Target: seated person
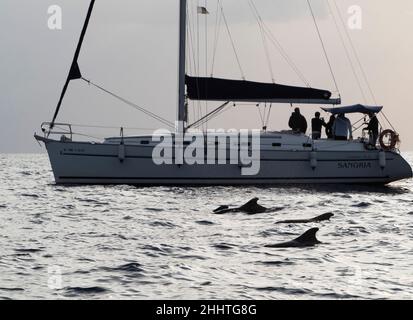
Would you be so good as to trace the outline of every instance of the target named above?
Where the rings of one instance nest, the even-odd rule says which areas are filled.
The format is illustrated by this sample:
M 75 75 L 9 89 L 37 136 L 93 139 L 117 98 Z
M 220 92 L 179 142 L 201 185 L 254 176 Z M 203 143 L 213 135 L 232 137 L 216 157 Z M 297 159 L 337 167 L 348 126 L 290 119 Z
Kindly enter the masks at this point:
M 305 134 L 307 130 L 307 122 L 304 116 L 302 114 L 301 116 L 300 109 L 298 108 L 296 108 L 294 112 L 291 116 L 289 122 L 289 126 L 293 131 Z
M 333 131 L 334 139 L 340 141 L 347 141 L 349 137 L 351 141 L 353 139 L 352 132 L 352 125 L 349 119 L 345 117 L 345 114 L 339 114 L 334 123 L 333 127 Z
M 320 118 L 321 115 L 320 112 L 316 112 L 315 114 L 315 118 L 312 119 L 312 136 L 313 140 L 317 140 L 321 138 L 322 133 L 322 129 L 323 125 L 325 128 L 327 125 L 324 120 L 325 119 Z

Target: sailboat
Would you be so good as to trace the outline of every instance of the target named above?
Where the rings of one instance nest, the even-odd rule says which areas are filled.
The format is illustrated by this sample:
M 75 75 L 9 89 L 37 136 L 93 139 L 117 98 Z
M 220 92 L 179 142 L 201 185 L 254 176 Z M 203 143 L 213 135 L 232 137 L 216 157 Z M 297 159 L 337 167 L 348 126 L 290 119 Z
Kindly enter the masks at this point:
M 303 133 L 288 131 L 269 131 L 264 128 L 257 133 L 249 132 L 244 139 L 239 132 L 228 139 L 225 133 L 217 134 L 212 138 L 200 138 L 202 153 L 197 155 L 198 162 L 194 163 L 185 160 L 184 154 L 193 154 L 193 135 L 188 124 L 188 100 L 199 101 L 220 101 L 224 104 L 244 102 L 254 103 L 302 105 L 309 104 L 332 105 L 336 107 L 325 110 L 333 114 L 347 113 L 378 114 L 383 107 L 359 105 L 336 108 L 341 102 L 340 97 L 334 98 L 332 93 L 327 90 L 267 83 L 206 77 L 195 77 L 187 74 L 186 65 L 187 33 L 187 0 L 179 0 L 180 12 L 179 35 L 179 70 L 178 74 L 179 94 L 177 124 L 169 145 L 159 152 L 159 145 L 166 140 L 160 137 L 160 133 L 138 136 L 124 136 L 122 130 L 120 136 L 107 138 L 102 141 L 75 141 L 71 124 L 56 122 L 68 86 L 71 81 L 83 78 L 77 62 L 96 0 L 91 0 L 87 15 L 72 64 L 52 121 L 41 124 L 42 134 L 35 134 L 35 139 L 45 144 L 49 157 L 56 184 L 122 184 L 145 185 L 269 185 L 298 183 L 303 184 L 330 183 L 385 184 L 412 177 L 412 168 L 402 157 L 397 147 L 397 133 L 388 130 L 380 137 L 381 145 L 371 146 L 366 137 L 345 141 L 337 141 L 333 139 L 314 139 Z M 240 154 L 243 148 L 250 157 L 250 163 L 244 163 L 242 159 L 226 161 L 230 154 Z M 254 161 L 258 170 L 248 173 L 246 169 L 253 166 Z

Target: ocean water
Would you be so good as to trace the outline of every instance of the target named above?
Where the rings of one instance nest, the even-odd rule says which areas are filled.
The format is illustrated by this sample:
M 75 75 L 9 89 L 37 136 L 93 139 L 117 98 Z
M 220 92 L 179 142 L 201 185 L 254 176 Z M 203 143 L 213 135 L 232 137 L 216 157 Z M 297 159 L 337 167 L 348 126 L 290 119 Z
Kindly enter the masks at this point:
M 130 186 L 93 186 L 63 187 L 54 185 L 51 169 L 46 155 L 0 155 L 0 299 L 413 299 L 413 180 L 404 181 L 384 187 L 352 186 L 305 186 L 262 188 L 212 187 L 198 188 L 163 187 L 141 188 Z M 259 197 L 261 205 L 277 208 L 276 212 L 253 215 L 238 213 L 223 215 L 212 215 L 212 209 L 225 204 L 239 205 L 254 197 Z M 265 245 L 291 240 L 315 226 L 320 228 L 318 239 L 323 243 L 313 248 L 272 249 Z M 299 225 L 276 225 L 278 220 L 309 218 L 328 212 L 335 213 L 331 221 Z M 413 164 L 413 152 L 405 156 Z

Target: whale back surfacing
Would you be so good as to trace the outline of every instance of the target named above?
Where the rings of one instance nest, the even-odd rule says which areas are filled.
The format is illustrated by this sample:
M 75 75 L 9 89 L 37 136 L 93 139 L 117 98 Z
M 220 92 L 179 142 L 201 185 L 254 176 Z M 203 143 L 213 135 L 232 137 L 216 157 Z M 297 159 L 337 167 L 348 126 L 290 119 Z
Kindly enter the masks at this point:
M 299 247 L 301 248 L 314 246 L 321 243 L 316 237 L 316 235 L 319 230 L 318 228 L 312 228 L 299 237 L 293 240 L 288 242 L 271 245 L 267 245 L 266 247 L 273 248 L 284 248 Z
M 223 205 L 219 207 L 213 211 L 213 213 L 217 213 L 221 212 L 225 210 L 228 210 L 229 208 L 229 206 L 225 205 Z
M 327 221 L 331 219 L 331 218 L 335 215 L 331 213 L 327 213 L 322 215 L 321 215 L 311 219 L 292 220 L 286 220 L 277 222 L 276 224 L 292 224 L 307 223 L 318 222 Z
M 327 213 L 322 215 L 321 215 L 310 220 L 312 220 L 312 222 L 330 221 L 329 220 L 335 215 L 332 213 Z
M 258 204 L 259 198 L 253 198 L 245 204 L 240 207 L 236 208 L 229 208 L 229 206 L 221 206 L 213 211 L 213 213 L 218 214 L 222 214 L 236 212 L 241 212 L 249 214 L 265 213 L 268 209 Z

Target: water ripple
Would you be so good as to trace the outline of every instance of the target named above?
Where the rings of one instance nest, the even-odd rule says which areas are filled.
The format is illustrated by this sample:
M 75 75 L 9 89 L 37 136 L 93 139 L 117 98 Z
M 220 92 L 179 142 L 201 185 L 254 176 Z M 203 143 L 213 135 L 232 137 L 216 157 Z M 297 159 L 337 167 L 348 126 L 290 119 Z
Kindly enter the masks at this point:
M 73 297 L 85 295 L 97 295 L 105 293 L 109 292 L 108 291 L 108 290 L 102 287 L 101 287 L 95 286 L 97 287 L 68 287 L 64 289 L 64 295 L 69 297 Z
M 55 186 L 47 155 L 0 155 L 0 208 L 2 220 L 0 227 L 0 299 L 104 299 L 109 297 L 117 299 L 348 299 L 412 299 L 413 240 L 412 205 L 413 180 L 404 181 L 387 186 L 316 186 L 312 185 L 265 187 L 207 187 L 201 188 L 169 187 L 138 188 L 131 186 Z M 320 229 L 318 237 L 322 244 L 312 249 L 270 250 L 265 244 L 290 241 L 303 233 L 313 225 L 275 225 L 277 221 L 315 217 L 327 212 L 334 212 L 335 220 L 317 225 Z M 260 203 L 271 210 L 263 215 L 253 216 L 242 214 L 216 216 L 210 212 L 221 204 L 238 206 L 255 197 L 260 197 Z M 61 277 L 62 289 L 49 289 L 56 276 Z M 407 156 L 413 163 L 413 153 Z

